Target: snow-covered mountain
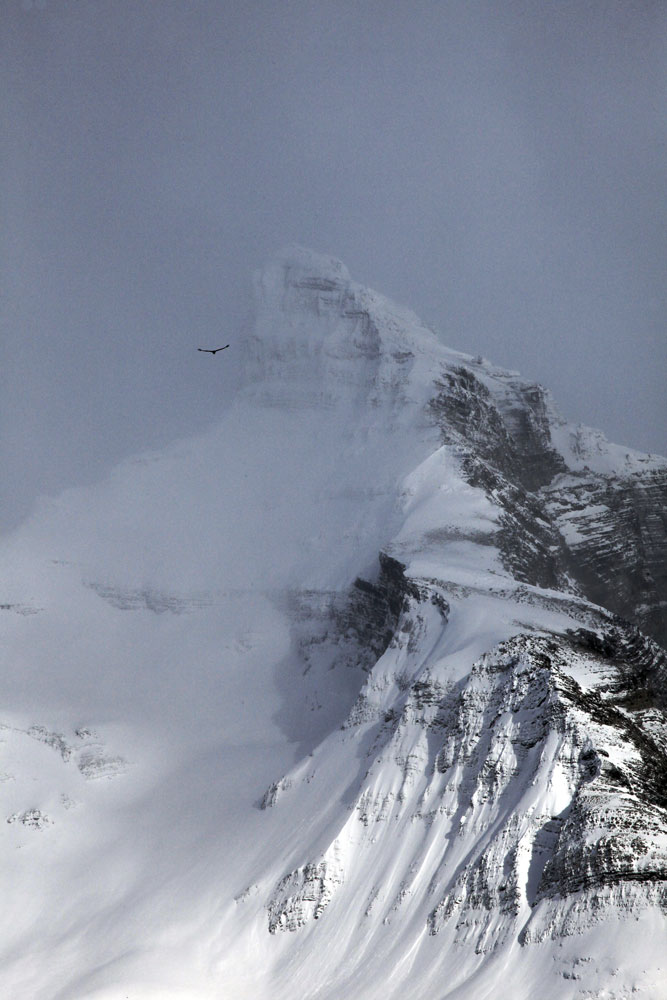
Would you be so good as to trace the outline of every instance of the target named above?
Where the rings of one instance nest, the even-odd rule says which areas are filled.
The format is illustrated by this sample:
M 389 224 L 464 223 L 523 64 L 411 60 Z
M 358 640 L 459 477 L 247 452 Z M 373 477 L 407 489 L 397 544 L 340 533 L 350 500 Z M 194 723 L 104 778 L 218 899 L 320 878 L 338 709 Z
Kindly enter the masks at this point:
M 23 527 L 2 541 L 1 616 L 3 648 L 0 785 L 1 838 L 0 994 L 16 1000 L 195 998 L 482 1000 L 488 998 L 667 998 L 667 780 L 666 671 L 667 461 L 610 445 L 598 432 L 565 423 L 545 390 L 483 360 L 449 350 L 412 314 L 352 281 L 342 263 L 289 247 L 256 276 L 256 325 L 244 342 L 239 391 L 219 425 L 203 435 L 124 463 L 103 483 L 43 502 Z

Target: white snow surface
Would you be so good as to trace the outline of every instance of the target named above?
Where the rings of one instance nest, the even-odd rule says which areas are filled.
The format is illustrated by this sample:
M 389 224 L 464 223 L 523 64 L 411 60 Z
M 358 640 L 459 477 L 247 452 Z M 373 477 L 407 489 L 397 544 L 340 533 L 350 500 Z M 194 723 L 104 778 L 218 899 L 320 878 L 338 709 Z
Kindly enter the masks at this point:
M 491 913 L 477 937 L 451 921 L 429 935 L 426 918 L 475 846 L 490 806 L 459 798 L 456 770 L 428 774 L 429 734 L 415 725 L 377 747 L 377 721 L 403 698 L 401 686 L 423 679 L 443 690 L 459 684 L 474 698 L 473 663 L 521 630 L 560 632 L 576 625 L 571 610 L 512 580 L 492 542 L 498 514 L 483 492 L 464 482 L 455 448 L 444 446 L 426 408 L 435 379 L 445 366 L 476 363 L 444 346 L 414 315 L 352 282 L 342 263 L 288 247 L 256 277 L 257 322 L 246 344 L 245 381 L 220 423 L 205 434 L 124 462 L 100 484 L 41 501 L 28 521 L 1 542 L 2 713 L 0 717 L 0 889 L 0 995 L 15 1000 L 246 1000 L 342 1000 L 532 998 L 667 996 L 664 918 L 655 906 L 582 924 L 579 933 L 520 944 L 502 913 Z M 305 665 L 299 630 L 317 627 L 358 578 L 375 579 L 380 550 L 402 561 L 410 578 L 434 581 L 451 608 L 447 623 L 432 604 L 412 645 L 390 646 L 369 673 L 352 662 L 336 663 L 336 640 L 325 628 Z M 555 745 L 535 773 L 535 785 L 512 792 L 518 822 L 537 813 L 561 814 L 572 794 Z M 573 472 L 618 468 L 617 451 L 594 432 L 582 432 L 554 417 L 553 441 Z M 510 392 L 518 377 L 477 363 L 491 392 Z M 298 930 L 284 930 L 300 893 Z M 524 898 L 521 922 L 533 919 Z

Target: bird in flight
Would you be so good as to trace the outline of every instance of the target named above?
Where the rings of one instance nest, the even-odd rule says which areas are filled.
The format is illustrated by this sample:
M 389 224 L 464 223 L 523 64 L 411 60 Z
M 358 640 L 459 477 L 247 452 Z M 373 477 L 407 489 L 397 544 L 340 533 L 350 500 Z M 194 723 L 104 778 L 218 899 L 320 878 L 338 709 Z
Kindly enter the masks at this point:
M 218 352 L 225 349 L 231 345 L 227 344 L 220 348 L 214 349 L 206 349 L 198 348 L 198 351 L 206 353 L 210 353 L 214 355 Z

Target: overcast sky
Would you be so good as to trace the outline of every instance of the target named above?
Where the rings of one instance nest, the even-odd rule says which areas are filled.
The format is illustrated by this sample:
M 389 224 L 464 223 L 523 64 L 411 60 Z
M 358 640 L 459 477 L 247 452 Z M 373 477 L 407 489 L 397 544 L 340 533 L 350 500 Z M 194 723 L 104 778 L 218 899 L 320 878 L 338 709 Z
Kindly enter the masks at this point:
M 665 299 L 667 6 L 662 0 L 494 0 L 2 0 L 2 307 L 0 444 L 3 470 L 1 524 L 7 527 L 26 514 L 37 495 L 98 478 L 112 462 L 131 452 L 166 443 L 213 421 L 235 388 L 234 348 L 213 360 L 195 349 L 237 340 L 249 309 L 249 274 L 280 246 L 293 241 L 342 258 L 354 277 L 410 307 L 435 328 L 449 346 L 483 356 L 549 385 L 566 417 L 602 428 L 610 439 L 647 451 L 667 452 Z

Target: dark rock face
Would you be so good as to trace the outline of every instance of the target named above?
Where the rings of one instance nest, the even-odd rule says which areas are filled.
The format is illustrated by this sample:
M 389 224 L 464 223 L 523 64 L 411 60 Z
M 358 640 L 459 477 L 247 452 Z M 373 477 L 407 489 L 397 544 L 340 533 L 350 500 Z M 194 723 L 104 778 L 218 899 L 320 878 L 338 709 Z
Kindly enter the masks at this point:
M 650 468 L 627 476 L 586 472 L 565 475 L 566 463 L 553 445 L 544 389 L 517 381 L 505 396 L 493 395 L 472 370 L 462 366 L 445 372 L 435 383 L 437 392 L 428 406 L 445 442 L 460 450 L 463 473 L 471 484 L 483 489 L 500 510 L 501 533 L 498 541 L 504 565 L 521 581 L 543 587 L 574 590 L 635 623 L 662 644 L 667 646 L 667 469 Z
M 642 629 L 667 646 L 667 471 L 649 470 L 644 474 L 621 478 L 584 476 L 579 481 L 569 479 L 565 485 L 554 484 L 542 492 L 550 519 L 556 528 L 573 534 L 568 544 L 568 567 L 590 599 L 637 623 Z
M 496 540 L 503 564 L 519 582 L 547 588 L 568 590 L 572 588 L 572 581 L 567 577 L 567 558 L 561 536 L 544 515 L 544 508 L 539 495 L 514 484 L 499 472 L 494 466 L 470 453 L 463 456 L 462 465 L 464 474 L 470 484 L 485 491 L 488 497 L 499 509 L 499 520 L 500 528 Z
M 518 395 L 502 410 L 483 382 L 468 368 L 461 366 L 445 372 L 442 378 L 435 382 L 437 393 L 430 403 L 430 408 L 440 427 L 444 439 L 449 443 L 457 443 L 462 439 L 472 450 L 474 456 L 487 464 L 503 477 L 527 491 L 534 491 L 552 480 L 553 476 L 566 470 L 565 462 L 551 444 L 544 389 L 537 385 L 521 385 Z
M 371 654 L 368 662 L 369 668 L 384 653 L 395 635 L 401 614 L 410 598 L 419 599 L 420 591 L 416 583 L 405 576 L 405 566 L 382 551 L 379 556 L 380 569 L 377 581 L 373 583 L 360 578 L 356 579 L 345 607 L 338 613 L 337 622 L 338 628 L 346 638 L 355 641 L 359 647 Z
M 629 711 L 637 711 L 654 707 L 667 710 L 667 652 L 634 626 L 619 619 L 611 619 L 617 623 L 604 629 L 600 634 L 584 629 L 570 630 L 569 634 L 574 647 L 582 649 L 601 658 L 613 662 L 616 672 L 614 682 L 609 684 L 609 690 L 614 696 L 615 704 Z
M 441 431 L 443 442 L 455 445 L 460 453 L 463 474 L 471 485 L 483 489 L 499 511 L 500 532 L 497 541 L 504 564 L 520 582 L 556 589 L 565 586 L 567 576 L 566 563 L 561 536 L 549 518 L 545 517 L 544 506 L 538 489 L 566 468 L 564 461 L 551 446 L 543 392 L 539 386 L 527 386 L 521 400 L 515 400 L 507 412 L 502 413 L 488 388 L 468 368 L 458 367 L 444 374 L 442 379 L 436 381 L 437 395 L 430 401 L 429 408 Z

